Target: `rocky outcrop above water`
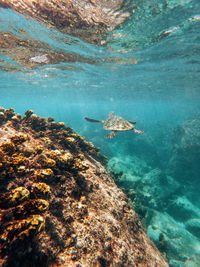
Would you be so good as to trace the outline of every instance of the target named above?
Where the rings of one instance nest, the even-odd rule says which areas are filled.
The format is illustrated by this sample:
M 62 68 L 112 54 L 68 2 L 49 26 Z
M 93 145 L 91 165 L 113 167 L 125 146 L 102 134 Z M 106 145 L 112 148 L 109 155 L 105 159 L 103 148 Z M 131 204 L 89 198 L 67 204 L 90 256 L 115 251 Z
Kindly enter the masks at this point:
M 112 30 L 126 19 L 130 14 L 125 10 L 124 5 L 124 0 L 109 0 L 111 1 L 103 0 L 75 0 L 77 1 L 69 0 L 68 1 L 62 0 L 54 0 L 49 1 L 41 0 L 0 0 L 0 6 L 12 8 L 12 9 L 21 13 L 27 14 L 33 17 L 46 22 L 66 32 L 71 35 L 74 35 L 80 37 L 86 41 L 100 44 L 103 36 L 107 30 Z
M 116 185 L 103 166 L 106 160 L 92 144 L 86 141 L 63 123 L 56 123 L 53 118 L 44 119 L 36 115 L 29 109 L 23 118 L 12 109 L 0 109 L 0 215 L 0 265 L 9 266 L 66 266 L 169 266 L 163 258 L 152 242 L 146 235 L 133 209 L 129 203 L 126 196 Z

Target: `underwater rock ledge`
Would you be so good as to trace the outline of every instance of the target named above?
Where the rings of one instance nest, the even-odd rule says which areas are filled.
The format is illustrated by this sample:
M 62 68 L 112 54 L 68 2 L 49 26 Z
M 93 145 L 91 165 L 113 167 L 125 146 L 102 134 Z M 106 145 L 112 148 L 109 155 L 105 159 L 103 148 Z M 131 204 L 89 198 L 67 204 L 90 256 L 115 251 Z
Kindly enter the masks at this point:
M 15 113 L 12 108 L 8 109 L 0 108 L 0 257 L 0 266 L 7 266 L 147 266 L 168 266 L 165 260 L 152 242 L 147 236 L 126 196 L 116 185 L 103 166 L 106 162 L 106 158 L 99 153 L 99 149 L 74 132 L 71 128 L 60 122 L 56 123 L 53 118 L 44 119 L 36 115 L 30 110 L 26 111 L 24 117 Z

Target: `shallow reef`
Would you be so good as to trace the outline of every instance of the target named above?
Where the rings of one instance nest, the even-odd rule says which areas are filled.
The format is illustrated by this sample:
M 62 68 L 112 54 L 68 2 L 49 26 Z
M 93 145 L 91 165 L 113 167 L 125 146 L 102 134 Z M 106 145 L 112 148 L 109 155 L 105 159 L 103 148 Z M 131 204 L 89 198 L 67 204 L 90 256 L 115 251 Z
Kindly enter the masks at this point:
M 43 118 L 38 116 L 31 110 L 26 111 L 24 117 L 15 113 L 12 108 L 8 109 L 0 108 L 0 266 L 30 266 L 163 266 L 169 266 L 158 250 L 147 236 L 126 196 L 116 185 L 104 168 L 107 160 L 92 143 L 88 142 L 81 136 L 75 133 L 72 129 L 61 122 L 54 122 L 53 118 Z

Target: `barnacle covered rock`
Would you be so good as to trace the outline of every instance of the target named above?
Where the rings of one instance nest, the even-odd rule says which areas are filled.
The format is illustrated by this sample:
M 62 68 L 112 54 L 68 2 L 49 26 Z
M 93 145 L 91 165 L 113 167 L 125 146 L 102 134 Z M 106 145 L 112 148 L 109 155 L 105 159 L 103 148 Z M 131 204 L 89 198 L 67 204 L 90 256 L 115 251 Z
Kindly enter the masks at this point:
M 47 122 L 48 124 L 47 119 L 40 117 L 35 114 L 31 113 L 33 112 L 32 110 L 28 110 L 25 114 L 25 115 L 23 119 L 27 124 L 31 125 L 32 128 L 36 131 L 42 131 L 46 130 Z
M 3 142 L 0 146 L 0 148 L 4 153 L 9 155 L 14 153 L 16 151 L 16 147 L 14 143 L 12 142 Z
M 62 122 L 56 122 L 58 123 L 54 122 L 52 122 L 49 124 L 49 128 L 52 129 L 60 129 L 64 127 L 64 123 Z
M 16 123 L 20 122 L 21 118 L 21 115 L 20 114 L 16 114 L 16 115 L 12 117 L 12 121 L 16 122 Z
M 21 203 L 29 198 L 30 194 L 29 190 L 28 190 L 24 187 L 18 187 L 14 189 L 1 195 L 0 196 L 0 207 L 8 207 L 16 205 L 20 203 Z
M 52 117 L 50 117 L 48 118 L 47 119 L 48 122 L 53 122 L 54 120 L 54 118 Z
M 5 120 L 5 116 L 3 112 L 0 111 L 0 124 Z
M 0 164 L 3 159 L 5 154 L 0 148 Z
M 42 167 L 46 167 L 49 168 L 47 167 L 51 168 L 55 166 L 56 165 L 56 161 L 54 159 L 50 158 L 43 154 L 42 154 L 39 159 L 40 160 L 38 160 Z
M 49 168 L 45 169 L 41 169 L 35 170 L 35 175 L 38 180 L 44 180 L 53 176 L 54 174 L 53 170 Z
M 10 141 L 9 142 L 5 142 L 0 145 L 0 174 L 2 170 L 3 171 L 6 171 L 9 175 L 13 168 L 19 168 L 21 164 L 22 166 L 26 165 L 27 161 L 27 160 L 23 153 L 19 153 L 21 152 L 17 151 L 17 148 L 14 142 L 18 143 L 19 142 L 23 142 L 20 137 L 18 140 L 18 137 L 15 136 L 13 137 L 14 141 L 10 139 Z
M 10 119 L 14 116 L 15 116 L 15 113 L 13 108 L 5 109 L 1 107 L 0 108 L 0 123 L 4 122 Z
M 45 219 L 40 215 L 34 215 L 22 220 L 18 220 L 8 224 L 5 228 L 4 231 L 4 233 L 0 236 L 2 240 L 9 242 L 15 241 L 19 239 L 30 238 L 34 236 L 43 230 L 45 225 Z
M 15 114 L 14 109 L 12 108 L 8 108 L 10 109 L 6 109 L 4 113 L 6 118 L 7 119 L 8 119 L 12 118 Z
M 74 162 L 74 169 L 80 171 L 84 171 L 88 169 L 89 167 L 88 163 L 86 161 L 82 161 L 80 158 L 76 158 Z
M 62 155 L 54 154 L 54 158 L 56 161 L 57 166 L 62 167 L 66 167 L 70 166 L 74 159 L 72 154 L 69 152 L 66 153 Z
M 74 147 L 72 146 L 76 144 L 76 139 L 73 137 L 67 137 L 66 140 L 68 145 Z
M 31 214 L 33 213 L 37 213 L 46 211 L 49 207 L 49 203 L 46 200 L 42 199 L 32 199 L 34 200 L 27 201 L 27 202 L 23 204 L 23 208 L 28 210 Z
M 38 182 L 40 183 L 34 183 L 31 188 L 31 193 L 36 197 L 41 198 L 45 198 L 50 196 L 51 191 L 50 186 L 45 183 L 44 183 Z
M 28 210 L 29 208 L 29 212 L 32 213 L 44 212 L 45 211 L 49 208 L 49 204 L 46 200 L 42 199 L 34 199 L 30 201 L 25 203 L 23 206 L 26 208 L 26 206 Z
M 29 172 L 29 168 L 28 170 L 25 166 L 21 165 L 23 166 L 19 166 L 17 169 L 17 173 L 23 175 Z
M 17 165 L 22 165 L 26 164 L 26 157 L 24 157 L 23 153 L 14 153 L 12 156 L 12 165 L 16 166 Z
M 50 177 L 54 175 L 52 174 L 54 174 L 52 169 L 48 168 L 49 169 L 42 169 L 41 171 L 41 175 L 43 175 L 47 177 L 49 177 L 50 175 Z
M 15 135 L 11 137 L 11 141 L 15 144 L 20 144 L 26 141 L 28 137 L 26 136 L 28 135 L 22 134 L 18 135 Z M 15 116 L 14 116 L 14 117 L 18 118 Z M 13 121 L 13 116 L 12 119 Z
M 33 110 L 27 110 L 25 113 L 24 119 L 25 118 L 26 119 L 30 117 L 34 112 Z
M 13 208 L 13 207 L 3 211 L 2 214 L 2 218 L 3 222 L 5 222 L 11 218 L 14 220 L 25 218 L 31 214 L 36 214 L 45 212 L 49 207 L 49 202 L 43 199 L 29 199 L 21 204 Z

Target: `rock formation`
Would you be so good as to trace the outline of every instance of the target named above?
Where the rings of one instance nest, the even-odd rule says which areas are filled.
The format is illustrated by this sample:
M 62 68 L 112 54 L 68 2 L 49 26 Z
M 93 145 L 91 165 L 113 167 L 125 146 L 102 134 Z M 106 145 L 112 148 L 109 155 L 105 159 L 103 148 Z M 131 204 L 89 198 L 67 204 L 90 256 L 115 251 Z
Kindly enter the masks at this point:
M 116 185 L 113 180 L 107 173 L 103 165 L 107 159 L 99 153 L 99 149 L 95 147 L 62 123 L 56 123 L 53 118 L 44 119 L 36 115 L 29 109 L 23 118 L 12 109 L 7 109 L 0 108 L 0 248 L 0 266 L 47 266 L 169 266 L 152 242 L 147 236 L 126 196 Z

